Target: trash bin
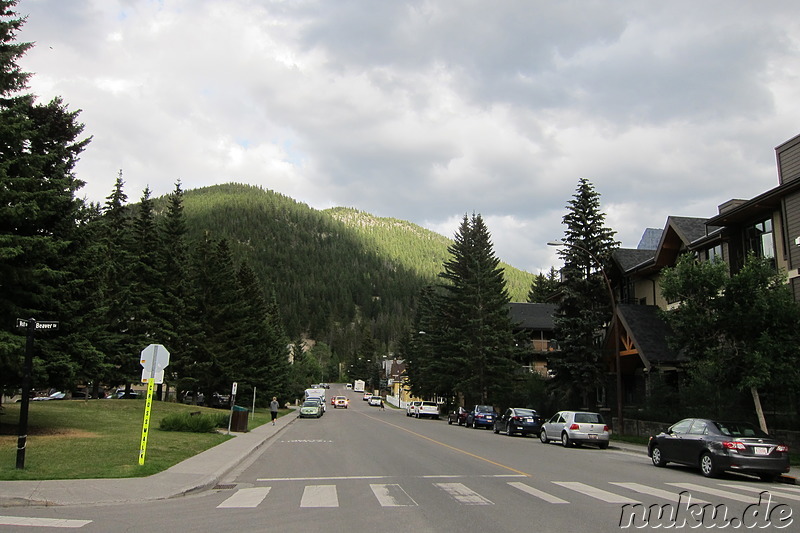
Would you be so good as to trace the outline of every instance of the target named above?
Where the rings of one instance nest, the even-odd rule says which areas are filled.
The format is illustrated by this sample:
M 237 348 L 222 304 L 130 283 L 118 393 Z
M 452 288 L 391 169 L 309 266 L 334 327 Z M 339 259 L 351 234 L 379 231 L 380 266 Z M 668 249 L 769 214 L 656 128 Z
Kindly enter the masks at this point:
M 248 409 L 240 406 L 234 405 L 233 409 L 231 413 L 231 431 L 238 432 L 246 432 L 248 429 Z

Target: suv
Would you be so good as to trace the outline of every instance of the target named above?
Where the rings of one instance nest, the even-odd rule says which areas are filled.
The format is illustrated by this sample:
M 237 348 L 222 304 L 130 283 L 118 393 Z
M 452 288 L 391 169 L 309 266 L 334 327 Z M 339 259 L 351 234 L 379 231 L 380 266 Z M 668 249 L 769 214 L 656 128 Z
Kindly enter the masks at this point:
M 465 426 L 476 429 L 480 427 L 490 428 L 494 428 L 494 422 L 496 417 L 496 413 L 492 405 L 476 405 L 472 407 L 465 420 Z
M 600 413 L 586 412 L 562 411 L 557 413 L 541 426 L 540 439 L 542 443 L 547 443 L 551 440 L 560 440 L 564 447 L 578 446 L 585 443 L 594 444 L 605 450 L 609 444 L 610 430 Z
M 416 412 L 419 406 L 422 402 L 420 401 L 413 401 L 415 402 L 411 402 L 407 405 L 407 409 L 406 416 L 416 416 Z
M 448 424 L 456 423 L 460 426 L 465 424 L 466 418 L 468 414 L 468 411 L 462 407 L 458 407 L 457 409 L 449 413 L 448 418 Z

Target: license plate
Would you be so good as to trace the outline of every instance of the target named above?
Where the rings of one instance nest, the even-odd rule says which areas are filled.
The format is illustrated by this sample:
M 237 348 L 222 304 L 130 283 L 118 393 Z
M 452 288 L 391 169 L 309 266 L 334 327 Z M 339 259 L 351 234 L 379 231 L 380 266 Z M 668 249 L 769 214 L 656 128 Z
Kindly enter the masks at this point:
M 590 439 L 597 439 L 598 437 L 598 435 L 596 434 L 589 434 L 588 437 Z
M 768 449 L 763 447 L 754 447 L 754 451 L 755 455 L 768 455 Z
M 525 418 L 524 420 L 525 422 L 532 423 L 533 421 L 533 419 L 531 418 Z

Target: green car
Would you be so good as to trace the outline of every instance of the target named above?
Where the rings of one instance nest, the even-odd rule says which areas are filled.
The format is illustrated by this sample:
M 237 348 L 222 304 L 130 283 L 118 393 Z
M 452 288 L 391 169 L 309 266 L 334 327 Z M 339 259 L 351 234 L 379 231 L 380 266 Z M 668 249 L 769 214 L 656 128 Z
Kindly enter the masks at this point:
M 323 409 L 319 399 L 307 399 L 303 404 L 300 409 L 299 418 L 320 418 L 323 414 Z

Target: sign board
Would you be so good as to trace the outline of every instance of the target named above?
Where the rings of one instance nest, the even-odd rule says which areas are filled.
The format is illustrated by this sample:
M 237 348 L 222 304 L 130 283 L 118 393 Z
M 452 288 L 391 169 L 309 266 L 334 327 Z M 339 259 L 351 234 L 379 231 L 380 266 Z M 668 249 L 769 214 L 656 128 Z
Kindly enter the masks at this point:
M 237 382 L 233 382 L 232 389 L 232 395 L 236 395 L 237 391 L 237 387 L 238 383 Z
M 141 351 L 140 363 L 143 367 L 142 378 L 142 383 L 148 383 L 152 380 L 154 383 L 159 384 L 163 383 L 164 374 L 164 370 L 169 364 L 170 353 L 163 345 L 157 344 L 151 344 Z
M 35 328 L 37 331 L 42 330 L 57 330 L 59 326 L 59 321 L 35 321 Z M 18 328 L 29 328 L 30 320 L 18 318 L 16 326 Z

